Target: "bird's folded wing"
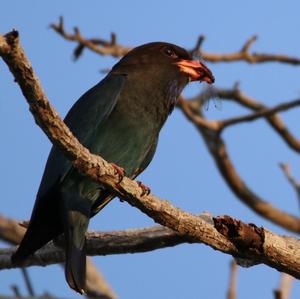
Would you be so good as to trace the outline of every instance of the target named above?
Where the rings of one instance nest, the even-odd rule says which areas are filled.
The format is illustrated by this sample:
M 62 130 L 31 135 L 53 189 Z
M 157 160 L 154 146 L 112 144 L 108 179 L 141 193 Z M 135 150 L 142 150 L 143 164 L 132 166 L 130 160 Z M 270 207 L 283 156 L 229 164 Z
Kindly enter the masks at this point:
M 95 216 L 95 215 L 103 209 L 114 197 L 114 195 L 108 190 L 104 190 L 101 194 L 99 198 L 94 202 L 91 211 L 91 217 Z M 140 166 L 139 166 L 131 177 L 133 179 L 134 179 L 146 168 L 147 168 L 153 157 L 157 146 L 158 138 L 156 138 L 151 145 L 148 151 L 147 152 L 145 157 Z
M 64 120 L 67 125 L 73 133 L 83 145 L 87 144 L 89 139 L 94 132 L 108 116 L 109 116 L 116 104 L 123 86 L 126 80 L 126 75 L 116 74 L 111 74 L 85 93 L 73 106 L 68 113 Z M 50 152 L 42 179 L 37 197 L 42 197 L 55 184 L 60 182 L 63 177 L 68 173 L 72 165 L 60 150 L 54 146 L 53 146 Z

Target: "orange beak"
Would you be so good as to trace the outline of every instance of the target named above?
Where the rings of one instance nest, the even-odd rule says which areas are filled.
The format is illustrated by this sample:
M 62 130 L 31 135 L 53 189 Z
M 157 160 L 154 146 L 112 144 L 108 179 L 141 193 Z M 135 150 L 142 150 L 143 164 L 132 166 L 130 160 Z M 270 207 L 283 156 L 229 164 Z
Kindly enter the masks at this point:
M 200 81 L 200 82 L 204 81 L 210 84 L 214 83 L 215 79 L 211 71 L 202 63 L 198 61 L 194 60 L 180 60 L 180 61 L 176 63 L 179 67 L 182 72 L 188 75 L 192 82 L 193 81 Z

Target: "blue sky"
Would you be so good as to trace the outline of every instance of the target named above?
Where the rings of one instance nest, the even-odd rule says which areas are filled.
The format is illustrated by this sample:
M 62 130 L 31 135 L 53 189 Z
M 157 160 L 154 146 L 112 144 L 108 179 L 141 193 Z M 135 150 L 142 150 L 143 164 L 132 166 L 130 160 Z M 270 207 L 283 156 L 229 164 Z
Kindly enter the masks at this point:
M 0 31 L 4 33 L 14 28 L 20 31 L 22 44 L 35 69 L 50 100 L 61 115 L 65 114 L 75 100 L 104 76 L 99 70 L 109 68 L 118 60 L 108 57 L 101 57 L 87 51 L 75 64 L 70 57 L 75 44 L 65 41 L 49 28 L 49 23 L 57 22 L 60 15 L 64 16 L 66 29 L 70 30 L 78 25 L 83 35 L 90 37 L 99 36 L 107 39 L 112 31 L 116 32 L 121 44 L 134 46 L 153 41 L 168 41 L 187 48 L 193 47 L 199 34 L 205 34 L 204 50 L 214 52 L 226 52 L 238 50 L 247 38 L 256 33 L 260 37 L 253 47 L 254 51 L 281 53 L 300 57 L 299 29 L 300 25 L 299 13 L 300 5 L 298 1 L 291 1 L 284 5 L 282 1 L 225 1 L 97 1 L 29 1 L 7 1 L 1 5 L 0 20 Z M 228 188 L 219 174 L 201 139 L 192 125 L 185 120 L 180 111 L 174 111 L 162 131 L 157 153 L 150 167 L 139 177 L 158 196 L 168 199 L 177 206 L 194 213 L 209 211 L 215 215 L 229 214 L 246 222 L 252 222 L 280 233 L 290 234 L 259 217 L 238 201 Z M 230 258 L 203 245 L 182 245 L 177 247 L 143 254 L 98 257 L 94 259 L 121 298 L 224 298 L 226 292 Z M 4 63 L 0 61 L 0 126 L 1 146 L 0 165 L 3 170 L 0 175 L 1 189 L 1 214 L 18 219 L 28 219 L 50 147 L 50 142 L 35 124 L 21 93 Z M 278 166 L 278 162 L 290 162 L 296 177 L 300 178 L 299 155 L 288 149 L 266 124 L 261 120 L 228 129 L 224 134 L 232 158 L 243 179 L 259 194 L 272 202 L 275 206 L 296 214 L 299 212 L 295 194 L 284 178 Z M 272 63 L 261 65 L 249 65 L 245 63 L 208 64 L 216 78 L 216 85 L 220 87 L 230 87 L 238 80 L 245 92 L 269 105 L 297 98 L 300 94 L 299 67 Z M 152 225 L 153 221 L 134 208 L 115 200 L 100 214 L 92 220 L 90 228 L 96 230 L 122 229 Z M 263 265 L 239 270 L 238 295 L 245 299 L 254 297 L 273 298 L 272 290 L 276 287 L 280 276 L 278 272 Z M 37 294 L 47 291 L 56 296 L 73 298 L 77 296 L 66 285 L 63 272 L 58 265 L 45 268 L 30 268 L 30 275 Z M 0 294 L 11 294 L 10 285 L 17 284 L 25 295 L 25 287 L 19 270 L 0 271 Z M 247 112 L 223 100 L 221 111 L 210 105 L 207 115 L 212 118 L 222 118 Z M 296 136 L 300 137 L 299 108 L 283 114 L 283 118 Z M 195 95 L 203 88 L 195 83 L 184 91 L 187 97 Z M 299 298 L 300 287 L 297 282 L 290 298 Z

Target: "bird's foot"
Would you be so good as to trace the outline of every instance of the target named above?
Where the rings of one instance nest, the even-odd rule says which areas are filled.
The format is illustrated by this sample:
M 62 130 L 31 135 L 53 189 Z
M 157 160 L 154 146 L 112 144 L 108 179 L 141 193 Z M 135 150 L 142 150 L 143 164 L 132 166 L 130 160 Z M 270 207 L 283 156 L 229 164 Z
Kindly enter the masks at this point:
M 147 186 L 142 183 L 143 182 L 138 181 L 137 182 L 139 186 L 142 190 L 141 196 L 148 195 L 151 193 L 151 189 Z
M 113 168 L 114 168 L 115 172 L 115 175 L 116 173 L 119 177 L 119 180 L 117 184 L 117 185 L 120 184 L 120 183 L 123 179 L 126 174 L 125 170 L 123 170 L 125 169 L 119 166 L 114 163 L 110 163 Z

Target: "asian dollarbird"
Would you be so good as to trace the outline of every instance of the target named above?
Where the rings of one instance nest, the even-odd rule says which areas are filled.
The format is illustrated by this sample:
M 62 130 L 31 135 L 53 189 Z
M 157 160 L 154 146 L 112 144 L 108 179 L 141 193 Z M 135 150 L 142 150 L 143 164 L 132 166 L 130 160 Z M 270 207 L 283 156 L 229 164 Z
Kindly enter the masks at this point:
M 153 42 L 135 48 L 122 58 L 112 69 L 104 79 L 84 94 L 72 107 L 65 118 L 65 122 L 78 140 L 93 153 L 101 156 L 120 170 L 116 165 L 124 169 L 128 177 L 134 178 L 148 166 L 154 156 L 160 131 L 168 116 L 173 109 L 180 94 L 189 81 L 204 81 L 210 84 L 214 82 L 214 78 L 210 70 L 201 62 L 193 59 L 185 49 L 169 43 L 161 42 Z M 20 263 L 30 255 L 51 240 L 64 233 L 66 258 L 65 271 L 66 279 L 70 287 L 81 294 L 85 293 L 86 267 L 85 236 L 90 218 L 100 211 L 114 196 L 103 186 L 93 181 L 79 172 L 57 147 L 53 146 L 49 155 L 37 195 L 30 221 L 24 237 L 16 252 L 12 257 L 12 263 Z

